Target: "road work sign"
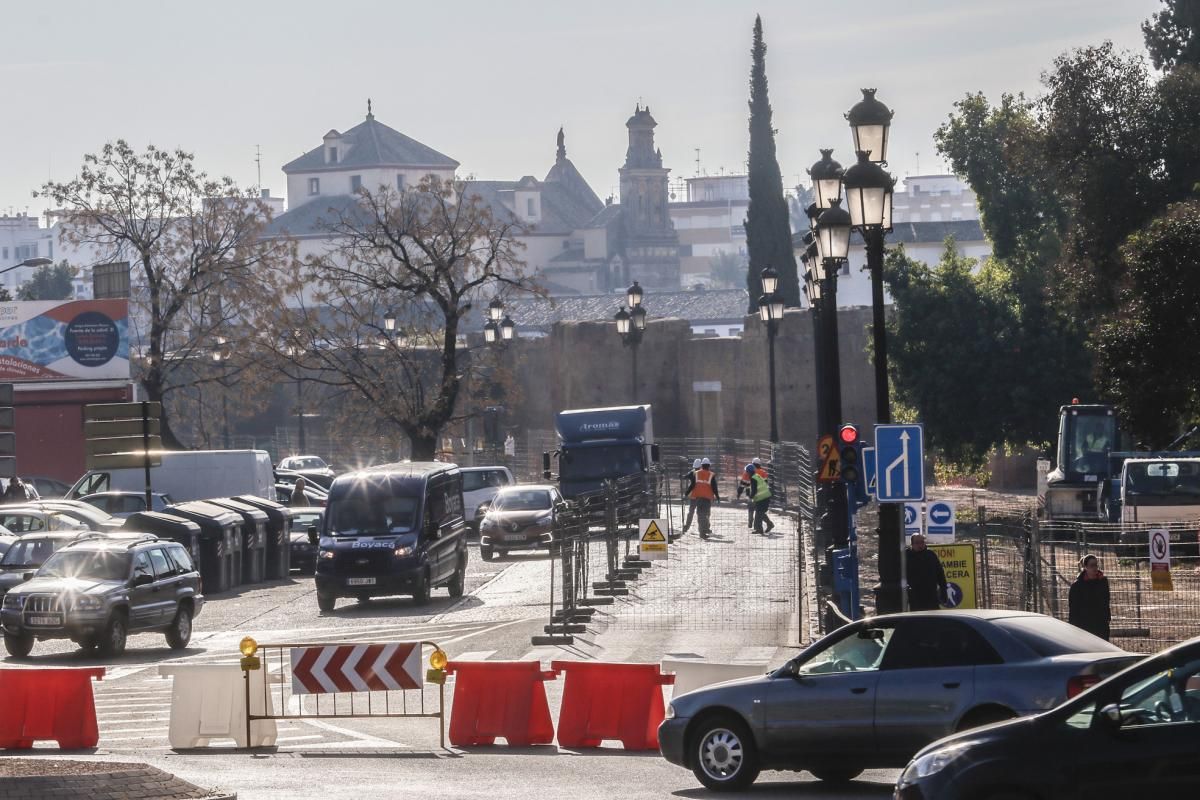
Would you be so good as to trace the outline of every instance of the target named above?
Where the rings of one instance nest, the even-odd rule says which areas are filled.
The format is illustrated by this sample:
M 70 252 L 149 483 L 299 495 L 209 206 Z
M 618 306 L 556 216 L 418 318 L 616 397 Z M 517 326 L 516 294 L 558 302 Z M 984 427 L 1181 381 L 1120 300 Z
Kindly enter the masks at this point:
M 928 545 L 930 549 L 936 554 L 941 562 L 947 581 L 947 601 L 943 607 L 973 609 L 977 607 L 976 596 L 976 574 L 974 544 L 948 544 L 946 545 Z
M 1148 533 L 1150 552 L 1151 584 L 1152 590 L 1161 591 L 1173 591 L 1173 583 L 1170 571 L 1170 539 L 1168 531 L 1164 529 L 1152 529 Z
M 664 519 L 639 519 L 639 552 L 642 559 L 649 560 L 668 560 L 668 540 L 665 533 L 666 523 Z
M 818 444 L 818 455 L 821 465 L 817 480 L 821 482 L 837 482 L 840 478 L 840 468 L 839 453 L 834 443 L 834 437 L 831 433 L 820 436 Z

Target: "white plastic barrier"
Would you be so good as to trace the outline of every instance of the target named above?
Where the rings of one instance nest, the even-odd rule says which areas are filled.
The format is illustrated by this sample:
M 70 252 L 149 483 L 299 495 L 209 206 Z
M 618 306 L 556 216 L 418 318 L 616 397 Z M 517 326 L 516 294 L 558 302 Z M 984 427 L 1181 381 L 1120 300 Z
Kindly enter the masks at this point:
M 251 742 L 246 742 L 246 709 L 244 673 L 237 664 L 222 665 L 162 665 L 159 670 L 161 676 L 173 678 L 169 741 L 173 748 L 206 747 L 211 739 L 233 739 L 238 747 L 274 746 L 278 730 L 275 720 L 254 720 L 251 724 Z M 261 673 L 252 672 L 250 682 L 250 702 L 254 714 L 273 714 L 270 692 L 265 692 Z
M 661 660 L 661 670 L 665 673 L 672 673 L 676 675 L 672 696 L 683 694 L 708 685 L 739 678 L 761 675 L 766 672 L 766 664 L 747 664 L 717 663 L 694 659 L 672 659 L 666 658 Z

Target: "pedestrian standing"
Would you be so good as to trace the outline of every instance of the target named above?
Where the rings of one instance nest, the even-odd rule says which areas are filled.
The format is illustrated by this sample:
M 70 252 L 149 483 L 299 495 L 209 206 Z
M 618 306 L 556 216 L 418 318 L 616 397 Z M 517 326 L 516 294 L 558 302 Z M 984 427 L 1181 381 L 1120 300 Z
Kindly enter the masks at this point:
M 291 495 L 289 505 L 292 507 L 305 507 L 310 505 L 305 493 L 305 488 L 307 484 L 306 479 L 302 476 L 297 476 Z
M 767 479 L 757 472 L 754 465 L 750 464 L 746 468 L 746 472 L 750 485 L 750 497 L 754 514 L 752 530 L 756 533 L 767 535 L 775 527 L 773 523 L 767 516 L 771 497 L 771 493 Z
M 1099 567 L 1098 557 L 1089 553 L 1080 560 L 1080 573 L 1069 589 L 1069 613 L 1068 622 L 1107 641 L 1110 637 L 1110 622 L 1111 618 L 1110 591 L 1108 580 Z
M 905 551 L 909 606 L 910 611 L 938 610 L 946 599 L 947 583 L 943 567 L 936 553 L 928 549 L 924 536 L 919 533 L 911 535 L 909 547 Z
M 694 473 L 695 478 L 689 498 L 695 503 L 699 518 L 700 537 L 706 539 L 711 533 L 711 508 L 714 501 L 719 501 L 719 495 L 716 474 L 711 468 L 711 461 L 705 457 L 701 462 L 699 469 Z
M 683 496 L 688 498 L 688 510 L 685 522 L 683 528 L 683 534 L 687 532 L 693 520 L 696 509 L 696 501 L 692 497 L 692 492 L 695 486 L 696 480 L 696 474 L 701 466 L 701 459 L 697 458 L 693 462 L 691 471 L 687 473 L 684 479 Z
M 18 503 L 22 503 L 27 501 L 26 491 L 23 484 L 18 476 L 15 476 L 10 479 L 6 488 L 3 494 L 3 502 L 7 504 Z

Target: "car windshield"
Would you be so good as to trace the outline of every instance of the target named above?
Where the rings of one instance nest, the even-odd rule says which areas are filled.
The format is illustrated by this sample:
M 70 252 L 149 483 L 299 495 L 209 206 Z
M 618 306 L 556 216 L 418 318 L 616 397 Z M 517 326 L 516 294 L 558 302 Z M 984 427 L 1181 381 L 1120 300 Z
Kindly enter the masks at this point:
M 297 470 L 317 470 L 326 469 L 326 464 L 322 459 L 315 457 L 300 458 L 290 459 L 287 463 L 286 469 Z
M 501 470 L 463 470 L 462 475 L 463 485 L 462 492 L 470 492 L 488 488 L 499 487 L 506 484 L 505 475 Z
M 863 628 L 832 643 L 804 661 L 797 663 L 796 674 L 809 675 L 878 669 L 895 629 L 889 628 Z
M 1139 495 L 1176 496 L 1185 496 L 1193 498 L 1200 495 L 1200 461 L 1179 460 L 1156 462 L 1130 462 L 1126 464 L 1125 489 Z
M 519 491 L 500 492 L 493 502 L 492 508 L 501 511 L 514 511 L 547 510 L 551 508 L 551 493 L 546 490 L 523 490 Z
M 560 473 L 563 480 L 614 478 L 635 474 L 642 471 L 641 447 L 637 445 L 612 445 L 614 446 L 584 447 L 564 450 L 560 458 Z
M 321 523 L 321 515 L 314 513 L 308 513 L 304 514 L 293 514 L 291 522 L 291 531 L 296 532 L 306 532 L 309 527 L 314 525 L 319 527 Z
M 111 581 L 124 581 L 129 572 L 130 562 L 130 553 L 83 550 L 61 550 L 49 558 L 38 571 L 38 577 L 77 578 Z
M 420 502 L 419 498 L 408 496 L 382 496 L 376 491 L 350 493 L 331 504 L 327 513 L 330 517 L 330 534 L 340 536 L 403 533 L 415 530 Z
M 0 561 L 0 566 L 9 567 L 37 567 L 44 563 L 61 544 L 61 540 L 23 538 L 13 544 Z
M 1081 629 L 1059 620 L 1047 617 L 1011 617 L 994 620 L 994 624 L 1028 647 L 1041 657 L 1048 657 L 1080 653 L 1123 652 L 1120 648 Z

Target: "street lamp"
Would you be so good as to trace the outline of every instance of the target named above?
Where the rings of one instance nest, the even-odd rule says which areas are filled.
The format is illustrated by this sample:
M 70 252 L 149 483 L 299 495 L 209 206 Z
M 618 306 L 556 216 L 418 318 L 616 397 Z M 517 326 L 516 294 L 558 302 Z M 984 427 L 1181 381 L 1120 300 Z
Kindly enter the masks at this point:
M 385 314 L 383 318 L 385 330 L 390 334 L 394 332 L 396 327 L 396 316 L 393 310 L 389 309 Z
M 226 450 L 231 449 L 227 406 L 227 395 L 226 388 L 222 382 L 218 380 L 218 384 L 221 388 L 222 412 L 223 434 L 223 445 Z M 214 347 L 211 354 L 212 360 L 219 365 L 220 361 L 229 359 L 229 353 L 225 346 L 226 340 L 222 337 L 217 337 L 217 343 Z
M 879 163 L 886 163 L 889 131 L 893 112 L 885 105 L 875 98 L 876 89 L 862 89 L 863 99 L 852 107 L 845 117 L 849 122 L 852 130 L 855 151 L 863 151 L 868 153 L 872 162 Z
M 822 158 L 811 167 L 808 171 L 814 189 L 815 203 L 818 209 L 823 210 L 829 208 L 832 202 L 841 198 L 841 180 L 843 172 L 841 165 L 836 161 L 832 159 L 832 149 L 821 149 Z
M 644 292 L 638 281 L 634 281 L 632 285 L 627 290 L 627 302 L 630 310 L 641 306 Z
M 504 316 L 504 306 L 502 301 L 496 296 L 488 305 L 487 312 L 489 321 L 493 322 L 498 324 Z
M 514 338 L 515 334 L 516 325 L 510 316 L 506 315 L 499 326 L 502 341 L 506 342 L 510 341 Z
M 778 323 L 783 317 L 784 305 L 782 296 L 777 293 L 778 274 L 769 266 L 761 271 L 760 278 L 764 293 L 758 300 L 760 319 L 767 325 L 769 381 L 770 437 L 771 443 L 778 443 L 779 437 L 777 419 L 775 352 L 775 340 Z
M 485 323 L 483 331 L 485 343 L 492 344 L 497 341 L 498 333 L 498 325 L 493 321 L 490 320 Z
M 617 332 L 621 337 L 623 345 L 631 349 L 631 402 L 636 404 L 638 383 L 637 372 L 637 351 L 642 339 L 647 323 L 647 312 L 642 304 L 643 290 L 636 281 L 627 290 L 627 299 L 631 304 L 628 311 L 622 306 L 614 316 Z

